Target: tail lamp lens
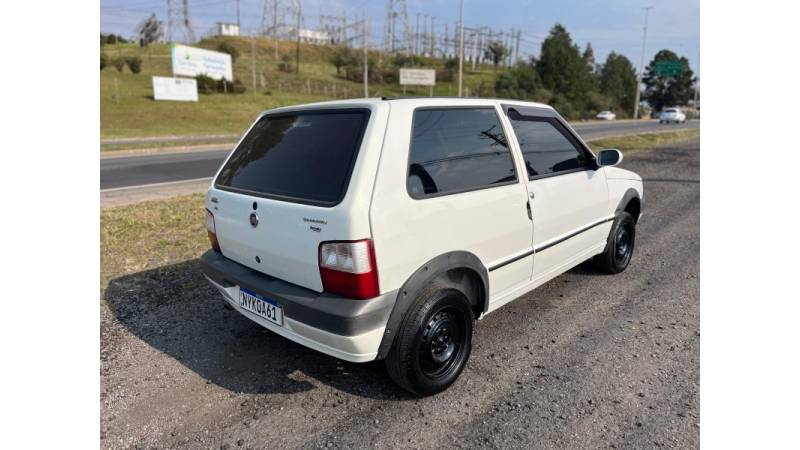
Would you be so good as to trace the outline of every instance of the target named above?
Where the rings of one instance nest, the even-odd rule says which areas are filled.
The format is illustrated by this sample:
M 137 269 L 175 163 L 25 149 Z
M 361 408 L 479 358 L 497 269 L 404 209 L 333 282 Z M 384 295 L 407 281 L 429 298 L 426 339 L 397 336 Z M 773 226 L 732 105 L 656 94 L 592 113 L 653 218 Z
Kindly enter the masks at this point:
M 320 244 L 319 259 L 319 265 L 323 286 L 325 291 L 356 299 L 369 299 L 379 295 L 378 276 L 374 248 L 372 241 L 368 239 L 359 241 L 327 242 Z

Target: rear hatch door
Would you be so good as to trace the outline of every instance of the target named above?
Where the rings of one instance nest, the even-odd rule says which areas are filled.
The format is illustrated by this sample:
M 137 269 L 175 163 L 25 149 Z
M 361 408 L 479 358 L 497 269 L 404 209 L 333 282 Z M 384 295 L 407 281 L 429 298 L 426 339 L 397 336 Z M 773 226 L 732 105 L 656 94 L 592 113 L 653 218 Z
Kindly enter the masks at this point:
M 370 115 L 369 108 L 306 110 L 266 114 L 258 119 L 219 171 L 208 197 L 214 216 L 217 238 L 224 256 L 246 266 L 272 276 L 319 292 L 323 290 L 318 265 L 318 246 L 331 232 L 328 222 L 345 195 Z

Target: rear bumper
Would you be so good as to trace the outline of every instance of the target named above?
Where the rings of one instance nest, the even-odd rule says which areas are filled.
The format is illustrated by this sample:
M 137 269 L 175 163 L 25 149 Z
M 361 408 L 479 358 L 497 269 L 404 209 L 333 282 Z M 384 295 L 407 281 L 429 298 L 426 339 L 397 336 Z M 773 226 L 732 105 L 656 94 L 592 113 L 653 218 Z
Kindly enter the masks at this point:
M 375 359 L 387 322 L 395 303 L 396 291 L 390 292 L 369 300 L 355 300 L 325 293 L 320 293 L 288 283 L 239 264 L 210 249 L 200 259 L 204 275 L 220 292 L 225 300 L 240 313 L 262 326 L 300 344 L 335 357 L 352 362 L 363 362 Z M 240 286 L 258 293 L 277 302 L 283 310 L 284 318 L 283 326 L 277 325 L 240 307 L 238 300 Z

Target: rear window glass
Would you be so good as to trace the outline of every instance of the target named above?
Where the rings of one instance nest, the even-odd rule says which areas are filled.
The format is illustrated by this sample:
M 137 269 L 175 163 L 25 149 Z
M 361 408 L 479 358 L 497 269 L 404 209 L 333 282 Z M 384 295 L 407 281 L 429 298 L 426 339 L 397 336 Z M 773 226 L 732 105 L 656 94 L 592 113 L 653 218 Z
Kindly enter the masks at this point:
M 350 176 L 369 116 L 369 110 L 342 110 L 305 112 L 263 116 L 250 130 L 221 171 L 215 185 L 220 188 L 265 197 L 311 204 L 332 205 L 340 202 L 346 191 Z

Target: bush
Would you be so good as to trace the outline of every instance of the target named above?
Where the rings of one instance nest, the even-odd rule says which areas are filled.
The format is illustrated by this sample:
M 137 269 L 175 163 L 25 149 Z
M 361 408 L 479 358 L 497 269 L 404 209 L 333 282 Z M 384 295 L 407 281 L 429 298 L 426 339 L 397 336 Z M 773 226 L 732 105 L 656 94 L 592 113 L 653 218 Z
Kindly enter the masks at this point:
M 205 75 L 198 75 L 196 78 L 198 92 L 203 94 L 224 93 L 242 94 L 242 93 L 246 92 L 246 87 L 240 80 L 236 80 L 233 82 L 223 79 L 217 80 Z
M 293 67 L 291 63 L 291 57 L 288 55 L 284 55 L 281 57 L 281 61 L 278 65 L 278 69 L 283 72 L 293 72 Z
M 141 71 L 142 60 L 139 56 L 136 56 L 132 57 L 126 58 L 126 62 L 128 66 L 132 73 L 137 74 Z
M 224 93 L 242 94 L 246 91 L 246 87 L 244 85 L 241 81 L 237 79 L 232 83 L 226 79 L 222 79 L 217 82 L 217 92 Z
M 100 70 L 102 71 L 107 64 L 107 56 L 106 58 L 105 54 L 101 53 L 100 56 Z
M 197 88 L 199 93 L 206 94 L 211 94 L 217 91 L 217 81 L 210 77 L 205 75 L 198 75 L 196 78 Z
M 113 59 L 112 64 L 119 72 L 122 72 L 125 66 L 125 60 L 122 58 L 117 58 Z
M 218 44 L 217 49 L 220 52 L 229 54 L 231 56 L 232 64 L 239 57 L 240 53 L 237 48 L 233 46 L 229 41 L 223 41 Z

